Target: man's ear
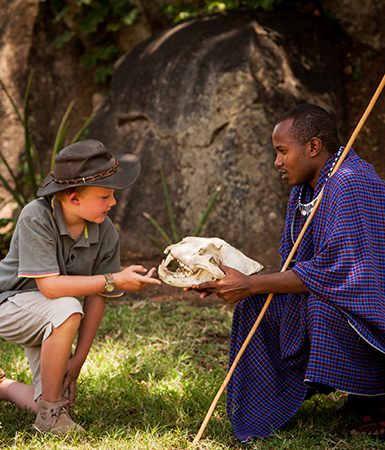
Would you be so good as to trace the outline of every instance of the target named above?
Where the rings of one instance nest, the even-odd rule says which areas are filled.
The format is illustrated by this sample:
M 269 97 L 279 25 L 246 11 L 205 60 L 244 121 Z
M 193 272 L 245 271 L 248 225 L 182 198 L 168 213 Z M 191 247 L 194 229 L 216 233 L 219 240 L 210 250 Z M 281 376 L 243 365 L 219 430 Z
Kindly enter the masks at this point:
M 314 157 L 318 155 L 321 151 L 322 147 L 322 143 L 320 139 L 316 137 L 314 137 L 310 139 L 309 144 L 309 155 L 310 157 Z

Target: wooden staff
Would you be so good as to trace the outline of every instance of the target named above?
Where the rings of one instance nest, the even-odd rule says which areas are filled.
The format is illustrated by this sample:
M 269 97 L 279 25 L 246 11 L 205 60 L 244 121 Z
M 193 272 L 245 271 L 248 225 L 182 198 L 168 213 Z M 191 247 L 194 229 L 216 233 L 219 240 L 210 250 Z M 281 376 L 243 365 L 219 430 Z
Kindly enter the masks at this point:
M 240 359 L 257 329 L 274 295 L 272 292 L 268 297 L 255 322 L 243 344 L 235 358 L 225 378 L 212 403 L 200 428 L 192 444 L 194 448 L 198 443 L 202 436 L 213 412 L 233 373 Z M 355 140 L 362 128 L 374 106 L 385 85 L 385 75 L 384 75 L 370 102 L 352 134 L 345 148 L 333 170 L 331 176 L 336 172 L 346 157 Z M 285 272 L 289 265 L 308 227 L 315 214 L 322 199 L 324 189 L 323 187 L 311 213 L 307 219 L 295 243 L 280 272 Z

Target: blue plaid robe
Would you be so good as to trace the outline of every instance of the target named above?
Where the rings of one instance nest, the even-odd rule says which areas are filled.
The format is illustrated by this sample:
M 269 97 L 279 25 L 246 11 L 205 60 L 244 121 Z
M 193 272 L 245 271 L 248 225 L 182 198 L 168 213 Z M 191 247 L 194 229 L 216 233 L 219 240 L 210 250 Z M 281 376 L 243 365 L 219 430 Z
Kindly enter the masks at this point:
M 327 175 L 334 158 L 330 158 L 321 173 L 314 195 L 325 185 L 323 199 L 296 253 L 293 269 L 310 291 L 305 294 L 276 294 L 273 299 L 257 331 L 241 359 L 228 385 L 227 396 L 228 414 L 237 438 L 243 442 L 254 436 L 265 437 L 281 427 L 293 416 L 304 400 L 308 387 L 305 383 L 319 383 L 345 392 L 372 396 L 385 394 L 385 183 L 377 175 L 372 166 L 360 159 L 352 149 L 336 174 L 328 179 Z M 235 308 L 231 338 L 230 365 L 234 359 L 266 300 L 266 296 L 251 296 L 239 302 Z M 287 207 L 286 223 L 280 249 L 283 261 L 285 261 L 305 221 L 297 208 L 300 186 L 294 186 Z M 311 201 L 310 191 L 304 188 L 302 202 Z

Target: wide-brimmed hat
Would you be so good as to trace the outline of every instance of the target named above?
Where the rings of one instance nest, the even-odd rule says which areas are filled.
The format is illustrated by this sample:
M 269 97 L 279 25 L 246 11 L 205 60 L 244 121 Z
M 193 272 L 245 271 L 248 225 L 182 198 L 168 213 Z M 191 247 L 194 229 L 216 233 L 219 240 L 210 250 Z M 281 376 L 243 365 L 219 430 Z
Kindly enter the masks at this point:
M 60 151 L 56 157 L 54 170 L 47 176 L 41 184 L 37 192 L 37 196 L 43 196 L 55 193 L 72 187 L 81 186 L 93 186 L 104 187 L 119 190 L 125 189 L 132 185 L 138 177 L 140 172 L 140 161 L 135 155 L 127 154 L 115 157 L 105 148 L 104 144 L 97 140 L 87 139 L 71 144 Z

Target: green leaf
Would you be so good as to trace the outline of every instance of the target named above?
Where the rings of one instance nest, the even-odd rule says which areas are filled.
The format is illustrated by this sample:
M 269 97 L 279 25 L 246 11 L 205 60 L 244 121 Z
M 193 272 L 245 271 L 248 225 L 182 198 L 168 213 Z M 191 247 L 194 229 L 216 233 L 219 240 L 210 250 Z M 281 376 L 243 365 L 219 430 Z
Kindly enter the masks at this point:
M 97 68 L 95 72 L 95 78 L 97 82 L 103 82 L 111 76 L 113 72 L 113 65 L 112 64 L 103 66 Z
M 32 138 L 30 129 L 29 114 L 29 99 L 32 82 L 33 73 L 31 72 L 28 78 L 27 84 L 24 97 L 23 106 L 24 124 L 23 122 L 24 129 L 25 151 L 27 162 L 27 170 L 28 176 L 30 183 L 31 189 L 36 193 L 38 187 L 37 174 L 34 162 L 33 155 L 34 152 L 33 147 Z
M 25 204 L 20 196 L 19 192 L 11 186 L 9 184 L 5 178 L 0 174 L 0 181 L 2 182 L 3 186 L 12 196 L 16 202 L 19 206 L 23 207 Z
M 98 29 L 98 25 L 102 23 L 105 19 L 108 14 L 108 6 L 103 6 L 102 8 L 99 4 L 99 7 L 92 10 L 89 10 L 88 14 L 83 17 L 79 24 L 82 32 L 87 35 L 95 33 Z
M 7 160 L 2 152 L 0 150 L 0 160 L 4 165 L 6 167 L 7 171 L 11 178 L 16 188 L 17 191 L 19 188 L 18 180 L 14 172 L 10 166 Z
M 173 243 L 171 239 L 168 235 L 164 229 L 151 215 L 146 212 L 142 212 L 143 215 L 149 222 L 158 232 L 161 235 L 168 245 L 170 245 Z
M 75 35 L 73 31 L 69 30 L 66 31 L 58 36 L 53 40 L 52 44 L 54 48 L 60 48 L 62 47 L 71 40 L 74 36 Z
M 71 141 L 71 143 L 77 142 L 78 140 L 82 139 L 87 130 L 87 128 L 96 114 L 92 113 L 86 119 L 81 127 L 74 136 Z
M 68 124 L 68 119 L 74 105 L 74 101 L 71 101 L 66 110 L 62 118 L 60 123 L 56 134 L 54 144 L 51 153 L 51 163 L 50 165 L 51 171 L 54 169 L 55 159 L 57 153 L 63 146 Z
M 219 193 L 222 187 L 218 186 L 212 195 L 211 195 L 206 208 L 203 213 L 198 224 L 193 232 L 193 236 L 199 236 L 203 227 L 207 220 L 209 215 L 214 207 Z
M 117 46 L 113 45 L 107 45 L 109 46 L 104 46 L 99 48 L 95 51 L 95 55 L 97 60 L 108 60 L 114 58 L 120 54 L 121 52 Z
M 216 1 L 208 4 L 207 9 L 210 12 L 220 12 L 224 11 L 228 9 L 226 3 L 224 2 Z
M 121 23 L 116 22 L 114 23 L 108 23 L 106 27 L 107 32 L 108 31 L 115 32 L 119 30 L 121 25 L 119 24 Z
M 0 218 L 0 227 L 2 228 L 8 225 L 9 223 L 14 222 L 15 222 L 14 219 L 10 218 Z
M 160 169 L 161 180 L 164 197 L 164 199 L 166 207 L 168 219 L 172 232 L 172 237 L 173 235 L 174 242 L 179 242 L 180 240 L 179 234 L 176 225 L 174 213 L 169 192 L 169 190 L 166 178 L 162 169 Z
M 153 236 L 149 236 L 149 238 L 153 245 L 159 250 L 162 255 L 164 255 L 164 253 L 165 245 L 160 241 Z
M 9 92 L 6 86 L 2 80 L 0 78 L 0 85 L 6 95 L 6 96 L 10 102 L 15 113 L 19 122 L 23 124 L 24 120 L 15 102 Z
M 84 55 L 80 58 L 80 62 L 83 67 L 88 68 L 92 68 L 96 66 L 97 64 L 97 56 L 95 51 L 88 51 L 84 53 Z
M 141 11 L 137 8 L 135 7 L 127 14 L 121 19 L 123 24 L 128 25 L 133 25 L 138 19 L 141 13 Z

